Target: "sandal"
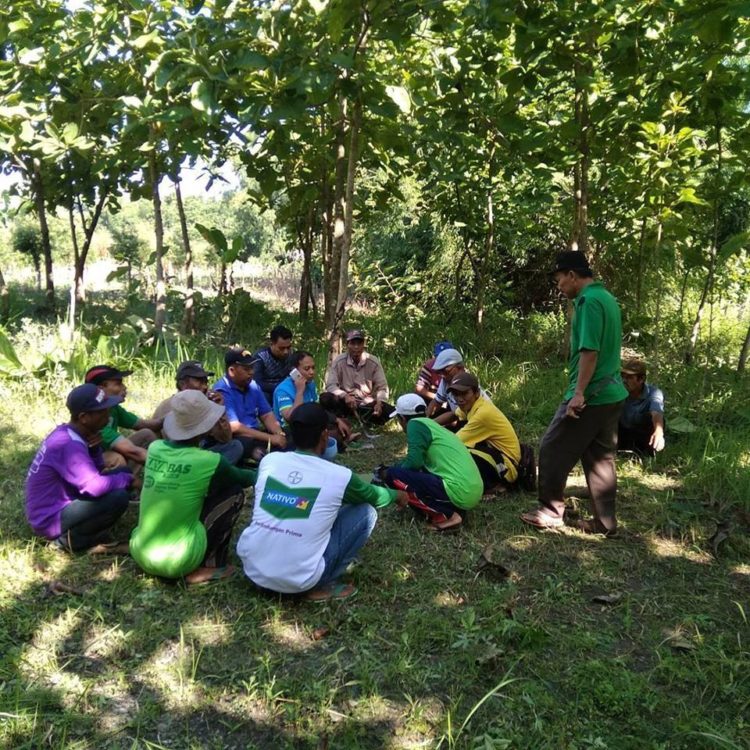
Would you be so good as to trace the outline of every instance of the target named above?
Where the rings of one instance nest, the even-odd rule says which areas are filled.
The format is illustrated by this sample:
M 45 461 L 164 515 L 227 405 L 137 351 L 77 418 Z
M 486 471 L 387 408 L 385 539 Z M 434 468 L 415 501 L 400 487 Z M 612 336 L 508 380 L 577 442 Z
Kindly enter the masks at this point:
M 129 542 L 122 542 L 115 541 L 111 542 L 106 542 L 99 543 L 86 550 L 86 554 L 91 555 L 105 555 L 109 554 L 114 555 L 129 555 Z
M 305 600 L 315 602 L 324 602 L 334 600 L 343 600 L 351 597 L 357 592 L 357 588 L 353 584 L 340 582 L 309 591 L 304 596 Z
M 611 538 L 617 535 L 617 529 L 607 529 L 599 520 L 595 519 L 581 520 L 576 521 L 573 525 L 573 527 L 584 534 L 595 535 L 601 535 L 607 538 Z
M 461 530 L 464 524 L 464 519 L 457 513 L 454 514 L 446 519 L 443 515 L 444 521 L 434 520 L 427 527 L 428 530 L 435 533 L 455 533 Z M 453 521 L 453 516 L 458 515 L 458 521 Z
M 539 507 L 521 514 L 520 519 L 527 524 L 543 530 L 550 529 L 557 529 L 564 526 L 564 520 L 559 517 L 553 516 Z

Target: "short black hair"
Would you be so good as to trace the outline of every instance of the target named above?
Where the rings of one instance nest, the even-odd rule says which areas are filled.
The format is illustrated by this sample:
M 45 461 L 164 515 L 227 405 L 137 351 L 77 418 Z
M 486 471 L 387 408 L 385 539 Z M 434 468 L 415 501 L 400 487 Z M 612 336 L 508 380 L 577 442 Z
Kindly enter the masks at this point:
M 298 367 L 301 362 L 304 358 L 309 357 L 313 358 L 313 355 L 309 352 L 302 350 L 296 350 L 291 356 L 290 364 L 294 368 Z
M 329 426 L 329 415 L 321 405 L 312 401 L 299 406 L 293 411 L 289 421 L 289 428 L 296 447 L 305 450 L 310 450 L 317 447 L 323 433 Z
M 273 343 L 280 339 L 288 340 L 293 338 L 293 334 L 290 329 L 282 325 L 276 325 L 270 332 L 270 339 Z

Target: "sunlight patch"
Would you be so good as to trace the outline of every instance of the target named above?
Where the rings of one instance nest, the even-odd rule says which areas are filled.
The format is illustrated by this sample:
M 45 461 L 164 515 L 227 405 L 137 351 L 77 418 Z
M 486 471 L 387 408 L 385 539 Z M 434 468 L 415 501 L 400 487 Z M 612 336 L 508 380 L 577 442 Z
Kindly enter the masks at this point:
M 290 623 L 275 619 L 265 623 L 262 627 L 265 633 L 273 639 L 278 644 L 297 652 L 303 652 L 310 648 L 311 642 L 309 633 L 296 621 Z
M 231 636 L 231 631 L 228 625 L 224 622 L 218 622 L 205 616 L 196 618 L 189 622 L 183 625 L 184 634 L 185 638 L 198 642 L 202 647 L 223 645 L 229 643 Z
M 660 557 L 678 557 L 696 563 L 709 565 L 714 561 L 710 553 L 691 548 L 686 547 L 678 541 L 652 536 L 648 537 L 648 545 L 651 551 L 656 555 Z

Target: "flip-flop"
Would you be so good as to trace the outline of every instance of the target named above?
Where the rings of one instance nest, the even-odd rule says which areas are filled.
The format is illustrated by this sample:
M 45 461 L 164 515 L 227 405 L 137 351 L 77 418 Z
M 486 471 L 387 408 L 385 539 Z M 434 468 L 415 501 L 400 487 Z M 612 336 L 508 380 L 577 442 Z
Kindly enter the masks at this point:
M 129 542 L 122 542 L 115 541 L 108 543 L 99 543 L 86 550 L 86 554 L 91 555 L 128 555 L 130 551 L 129 548 Z
M 527 524 L 543 530 L 548 529 L 558 529 L 564 527 L 564 522 L 562 518 L 552 516 L 537 508 L 520 515 L 520 519 Z
M 322 602 L 348 599 L 357 593 L 357 589 L 353 584 L 349 584 L 342 582 L 338 582 L 325 587 L 311 590 L 304 595 L 305 600 L 313 602 Z

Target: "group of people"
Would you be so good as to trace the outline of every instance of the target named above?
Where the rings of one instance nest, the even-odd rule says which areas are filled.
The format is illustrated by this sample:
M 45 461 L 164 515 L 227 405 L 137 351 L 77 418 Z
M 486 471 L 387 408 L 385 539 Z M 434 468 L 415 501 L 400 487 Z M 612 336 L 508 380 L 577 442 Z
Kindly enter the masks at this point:
M 271 331 L 269 345 L 255 352 L 233 347 L 224 354 L 224 374 L 218 378 L 195 359 L 181 363 L 176 372 L 176 392 L 159 404 L 151 418 L 141 418 L 123 408 L 129 371 L 106 365 L 92 367 L 66 400 L 71 419 L 47 435 L 29 469 L 26 485 L 26 514 L 33 531 L 67 552 L 128 552 L 146 573 L 195 585 L 235 574 L 228 561 L 231 536 L 245 501 L 245 489 L 254 485 L 254 509 L 235 549 L 247 577 L 257 588 L 319 600 L 348 598 L 356 589 L 342 578 L 375 527 L 377 510 L 392 504 L 413 509 L 435 533 L 456 532 L 486 493 L 513 488 L 522 472 L 522 446 L 511 423 L 465 366 L 461 352 L 448 341 L 440 341 L 418 375 L 415 391 L 401 395 L 392 407 L 387 380 L 380 361 L 366 350 L 363 331 L 356 329 L 346 332 L 346 351 L 332 361 L 322 394 L 316 390 L 314 357 L 307 351 L 292 349 L 293 332 L 279 325 Z M 537 528 L 555 528 L 566 524 L 563 492 L 569 472 L 580 459 L 591 494 L 593 518 L 578 523 L 581 531 L 611 536 L 616 532 L 614 459 L 619 427 L 621 446 L 649 455 L 664 448 L 663 395 L 645 381 L 645 367 L 639 359 L 620 363 L 621 323 L 617 301 L 593 276 L 584 254 L 572 251 L 559 254 L 552 275 L 559 290 L 574 302 L 568 389 L 541 442 L 539 457 L 539 506 L 521 515 L 521 520 Z M 369 482 L 333 459 L 358 437 L 352 424 L 377 425 L 396 418 L 407 438 L 406 458 L 389 466 L 378 466 Z M 138 504 L 139 521 L 126 544 L 117 541 L 110 530 L 132 502 Z

